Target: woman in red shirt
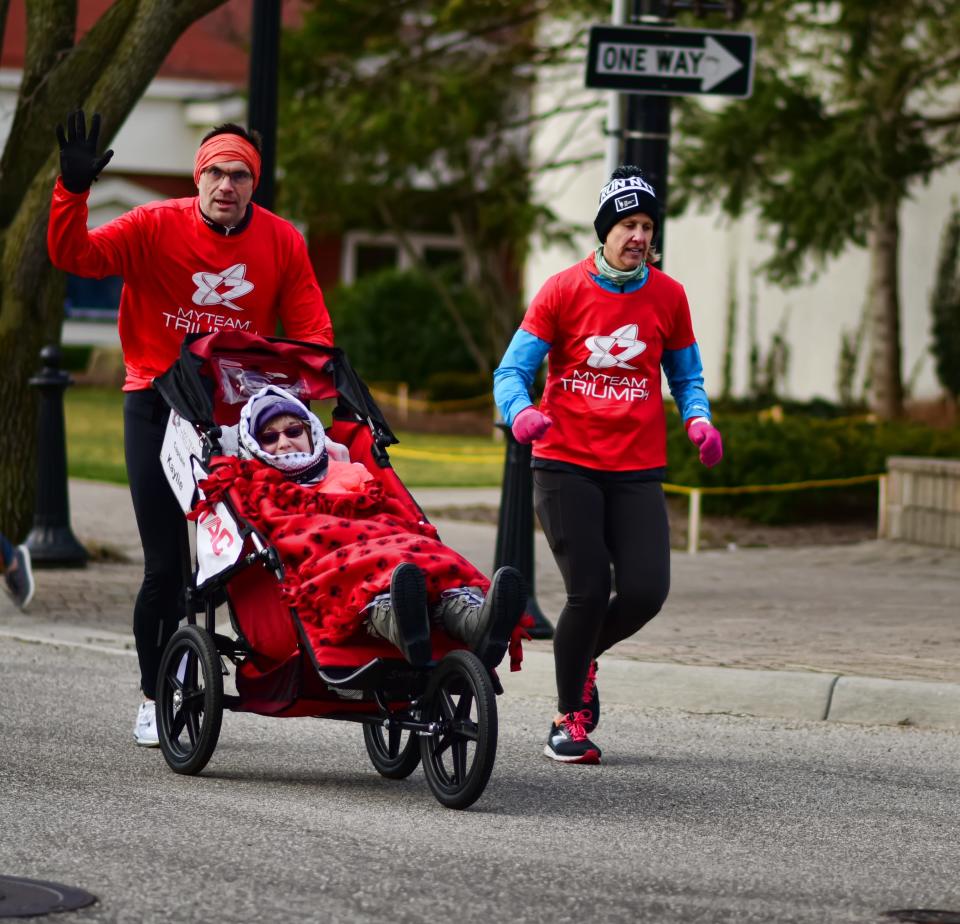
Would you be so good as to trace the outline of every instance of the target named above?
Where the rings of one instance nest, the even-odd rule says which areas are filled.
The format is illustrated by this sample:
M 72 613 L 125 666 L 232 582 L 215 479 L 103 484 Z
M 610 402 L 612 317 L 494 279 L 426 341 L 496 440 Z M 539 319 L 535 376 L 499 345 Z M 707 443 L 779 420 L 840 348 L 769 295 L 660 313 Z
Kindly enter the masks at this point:
M 723 452 L 719 432 L 713 427 L 686 296 L 680 283 L 650 265 L 658 258 L 652 246 L 661 214 L 654 191 L 637 167 L 625 166 L 616 169 L 601 191 L 594 225 L 600 242 L 594 254 L 547 280 L 533 299 L 495 374 L 494 397 L 517 441 L 532 444 L 535 507 L 565 583 L 567 601 L 557 621 L 554 646 L 559 705 L 543 752 L 550 758 L 567 763 L 599 763 L 601 750 L 588 738 L 598 722 L 597 656 L 637 631 L 660 611 L 669 590 L 669 531 L 662 485 L 666 472 L 666 429 L 660 383 L 662 366 L 691 440 L 699 447 L 701 461 L 708 466 L 719 462 Z M 544 358 L 549 359 L 546 384 L 539 409 L 533 406 L 529 389 Z M 611 596 L 611 565 L 617 592 Z

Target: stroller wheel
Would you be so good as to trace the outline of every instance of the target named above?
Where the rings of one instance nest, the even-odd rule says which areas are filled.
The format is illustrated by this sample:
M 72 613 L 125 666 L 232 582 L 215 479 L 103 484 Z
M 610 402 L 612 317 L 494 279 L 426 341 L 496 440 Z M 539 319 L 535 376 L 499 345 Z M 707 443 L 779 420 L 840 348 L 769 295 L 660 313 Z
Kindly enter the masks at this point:
M 159 669 L 157 699 L 157 721 L 161 750 L 169 766 L 176 772 L 190 775 L 200 773 L 212 755 L 219 737 L 223 711 L 223 684 L 220 659 L 211 635 L 195 624 L 179 628 L 166 646 Z
M 420 737 L 421 758 L 430 789 L 441 804 L 447 807 L 461 809 L 471 805 L 479 798 L 486 786 L 492 771 L 496 754 L 498 727 L 495 695 L 488 671 L 476 655 L 465 650 L 456 650 L 445 656 L 434 671 L 426 698 L 423 719 L 440 727 L 435 733 Z
M 395 724 L 385 731 L 380 724 L 365 723 L 363 727 L 364 741 L 373 766 L 384 777 L 397 780 L 406 778 L 414 771 L 420 762 L 420 753 L 416 733 L 406 732 Z

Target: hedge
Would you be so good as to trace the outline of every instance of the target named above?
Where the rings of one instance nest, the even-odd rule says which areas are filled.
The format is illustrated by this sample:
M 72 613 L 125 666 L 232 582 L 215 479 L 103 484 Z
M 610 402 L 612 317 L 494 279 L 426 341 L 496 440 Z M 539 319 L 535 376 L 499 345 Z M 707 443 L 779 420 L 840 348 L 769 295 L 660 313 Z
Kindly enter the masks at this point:
M 345 349 L 353 366 L 366 381 L 381 382 L 389 380 L 406 382 L 414 392 L 426 387 L 431 376 L 441 373 L 476 371 L 476 367 L 439 296 L 428 279 L 414 271 L 385 270 L 363 278 L 351 286 L 340 286 L 330 293 L 329 306 L 338 345 Z M 459 292 L 456 299 L 466 322 L 483 343 L 483 320 L 478 306 L 464 293 Z
M 902 422 L 873 423 L 863 419 L 819 419 L 807 417 L 786 417 L 781 423 L 760 419 L 755 415 L 717 415 L 713 418 L 725 441 L 723 462 L 711 470 L 703 467 L 676 414 L 668 418 L 668 482 L 700 487 L 776 484 L 826 479 L 837 479 L 886 472 L 886 458 L 895 455 L 960 458 L 960 427 L 939 429 L 916 423 Z M 704 501 L 706 511 L 740 515 L 762 522 L 772 523 L 864 515 L 876 510 L 877 490 L 875 483 L 860 486 L 827 488 L 777 493 L 730 496 L 707 496 Z

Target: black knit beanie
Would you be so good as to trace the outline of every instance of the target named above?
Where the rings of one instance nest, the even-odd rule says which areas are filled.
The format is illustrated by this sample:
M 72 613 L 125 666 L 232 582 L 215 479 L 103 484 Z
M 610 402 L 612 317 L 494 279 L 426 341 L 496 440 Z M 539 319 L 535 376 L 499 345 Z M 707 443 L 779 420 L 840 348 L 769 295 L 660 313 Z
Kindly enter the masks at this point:
M 619 171 L 615 171 L 614 175 L 600 191 L 598 210 L 594 223 L 595 230 L 601 243 L 605 242 L 607 235 L 612 227 L 627 216 L 637 213 L 646 213 L 653 221 L 655 234 L 659 224 L 659 208 L 653 187 L 641 176 L 616 177 Z

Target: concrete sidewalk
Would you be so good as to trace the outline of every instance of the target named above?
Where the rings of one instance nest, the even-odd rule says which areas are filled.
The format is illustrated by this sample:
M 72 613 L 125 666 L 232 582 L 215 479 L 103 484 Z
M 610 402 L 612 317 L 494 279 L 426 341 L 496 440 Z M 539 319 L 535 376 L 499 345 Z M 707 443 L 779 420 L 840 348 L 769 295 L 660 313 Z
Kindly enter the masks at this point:
M 601 659 L 600 688 L 604 700 L 641 706 L 805 719 L 960 728 L 960 552 L 897 543 L 868 542 L 826 547 L 743 549 L 672 555 L 672 593 L 662 613 L 639 634 L 619 645 Z M 85 481 L 70 481 L 72 527 L 78 538 L 102 559 L 81 570 L 37 569 L 37 592 L 29 614 L 21 614 L 0 594 L 0 635 L 131 650 L 130 613 L 139 582 L 142 556 L 126 488 Z M 497 506 L 497 489 L 421 489 L 413 492 L 448 543 L 490 574 L 497 530 L 489 524 L 438 518 L 430 512 L 475 506 Z M 507 689 L 553 699 L 555 695 L 550 641 L 526 642 L 524 670 L 502 676 Z M 563 585 L 541 532 L 535 534 L 535 596 L 545 616 L 554 621 L 564 602 Z

